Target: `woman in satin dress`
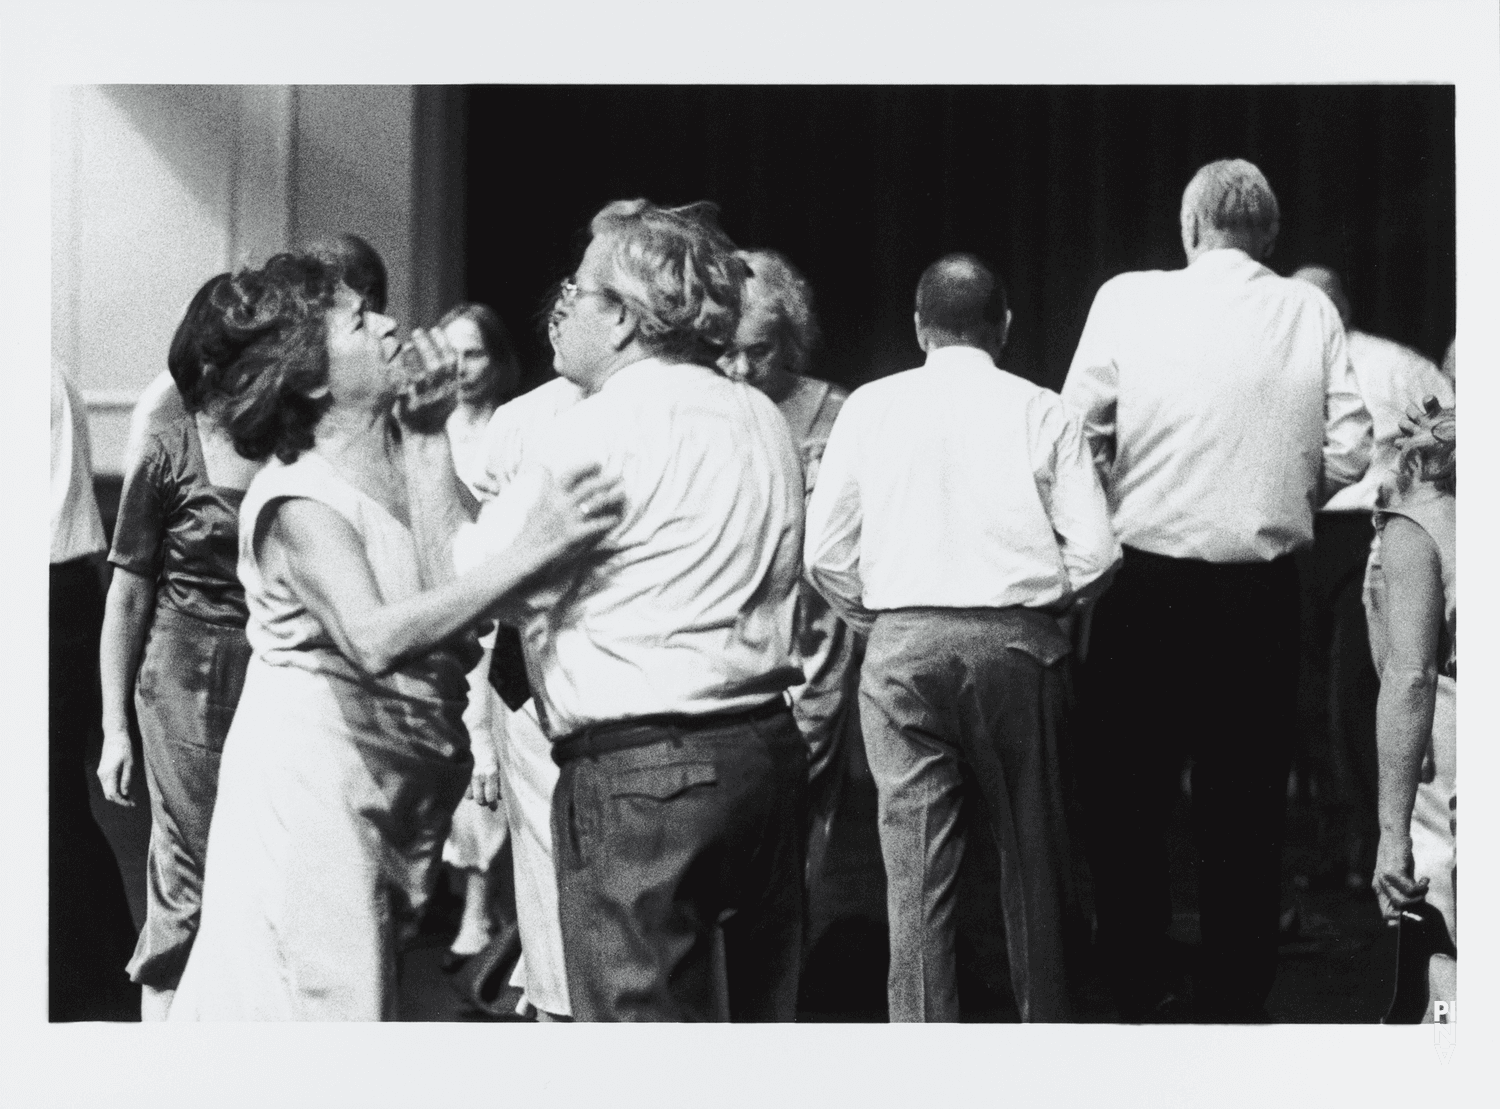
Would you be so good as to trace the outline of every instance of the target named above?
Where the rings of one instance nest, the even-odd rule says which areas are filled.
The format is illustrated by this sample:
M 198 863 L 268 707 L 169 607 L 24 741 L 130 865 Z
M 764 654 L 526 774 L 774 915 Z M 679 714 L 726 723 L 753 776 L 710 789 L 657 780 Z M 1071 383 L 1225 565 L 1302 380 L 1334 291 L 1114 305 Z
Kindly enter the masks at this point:
M 192 300 L 173 338 L 167 361 L 182 410 L 152 425 L 129 461 L 109 557 L 113 567 L 100 648 L 104 740 L 98 774 L 107 800 L 131 807 L 136 768 L 127 721 L 132 697 L 140 729 L 152 818 L 147 867 L 147 914 L 127 972 L 142 987 L 142 1019 L 164 1019 L 196 933 L 208 832 L 215 802 L 220 757 L 249 661 L 244 594 L 235 572 L 239 501 L 260 465 L 236 454 L 221 423 L 224 400 L 218 389 L 219 367 L 237 353 L 223 328 L 221 296 L 227 273 L 207 281 Z

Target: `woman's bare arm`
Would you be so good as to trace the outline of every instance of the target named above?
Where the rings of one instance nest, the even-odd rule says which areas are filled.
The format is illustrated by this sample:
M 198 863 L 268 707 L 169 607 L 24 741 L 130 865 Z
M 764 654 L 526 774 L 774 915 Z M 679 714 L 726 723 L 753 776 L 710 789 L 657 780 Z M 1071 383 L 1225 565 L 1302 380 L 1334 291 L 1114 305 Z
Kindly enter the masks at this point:
M 134 759 L 128 731 L 128 717 L 143 646 L 155 608 L 155 583 L 145 575 L 116 566 L 107 595 L 100 644 L 100 670 L 104 743 L 97 773 L 106 799 L 128 807 L 135 805 L 129 797 L 134 769 Z
M 408 430 L 404 436 L 402 455 L 408 493 L 408 504 L 412 530 L 418 552 L 423 586 L 429 589 L 454 581 L 453 539 L 460 526 L 473 521 L 477 513 L 477 503 L 470 495 L 466 503 L 460 492 L 462 485 L 453 464 L 450 444 L 446 433 L 422 434 Z
M 1423 756 L 1430 739 L 1435 706 L 1438 668 L 1437 652 L 1445 613 L 1439 556 L 1434 542 L 1416 523 L 1395 514 L 1386 522 L 1381 541 L 1381 562 L 1386 584 L 1389 648 L 1382 670 L 1376 722 L 1379 775 L 1378 811 L 1380 836 L 1374 886 L 1386 916 L 1394 916 L 1403 905 L 1424 895 L 1426 882 L 1413 881 L 1410 824 Z
M 472 623 L 548 565 L 586 548 L 617 522 L 622 504 L 617 486 L 600 478 L 596 467 L 580 467 L 549 481 L 548 489 L 531 506 L 524 526 L 507 548 L 461 576 L 401 602 L 383 604 L 360 538 L 348 522 L 324 504 L 303 498 L 288 499 L 271 506 L 263 517 L 256 545 L 268 560 L 278 560 L 297 594 L 324 627 L 342 654 L 362 672 L 372 675 L 384 674 L 414 655 L 424 653 Z
M 474 521 L 479 505 L 457 475 L 450 442 L 444 427 L 456 401 L 457 354 L 440 328 L 429 331 L 413 329 L 410 340 L 424 367 L 423 374 L 411 380 L 394 409 L 402 425 L 402 454 L 411 524 L 418 553 L 423 588 L 430 589 L 454 580 L 453 538 L 461 524 Z

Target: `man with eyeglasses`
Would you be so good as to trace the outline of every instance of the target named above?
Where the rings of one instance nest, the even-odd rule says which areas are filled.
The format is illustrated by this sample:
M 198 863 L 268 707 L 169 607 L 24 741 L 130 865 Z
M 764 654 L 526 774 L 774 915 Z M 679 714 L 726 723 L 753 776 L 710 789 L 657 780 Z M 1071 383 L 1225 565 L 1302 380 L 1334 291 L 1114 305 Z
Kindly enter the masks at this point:
M 561 773 L 553 795 L 552 830 L 568 992 L 579 1020 L 791 1020 L 795 1013 L 802 907 L 801 811 L 805 803 L 806 752 L 783 693 L 801 677 L 790 656 L 802 534 L 802 476 L 796 450 L 776 405 L 757 390 L 712 369 L 735 335 L 744 269 L 707 203 L 669 209 L 638 200 L 613 202 L 597 214 L 578 273 L 564 284 L 548 326 L 557 369 L 584 397 L 547 421 L 545 435 L 524 435 L 519 454 L 495 472 L 504 486 L 457 545 L 460 561 L 481 553 L 506 531 L 535 474 L 581 456 L 599 460 L 624 493 L 624 518 L 594 548 L 538 582 L 522 607 L 499 616 L 521 628 L 538 715 Z

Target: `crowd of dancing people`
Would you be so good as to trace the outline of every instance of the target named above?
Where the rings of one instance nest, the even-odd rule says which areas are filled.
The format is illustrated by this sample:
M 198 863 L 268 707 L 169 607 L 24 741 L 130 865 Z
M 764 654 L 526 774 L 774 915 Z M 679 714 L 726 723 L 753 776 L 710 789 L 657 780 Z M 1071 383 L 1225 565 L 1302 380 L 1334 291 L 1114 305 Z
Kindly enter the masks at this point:
M 1238 159 L 1203 166 L 1182 194 L 1183 269 L 1122 274 L 1098 290 L 1060 395 L 1001 369 L 1011 318 L 1002 277 L 976 254 L 945 254 L 920 276 L 913 320 L 924 364 L 848 391 L 808 374 L 820 339 L 809 282 L 777 251 L 737 249 L 709 205 L 614 201 L 593 216 L 587 248 L 544 316 L 557 376 L 523 394 L 518 356 L 497 313 L 471 302 L 404 336 L 386 308 L 381 259 L 353 235 L 208 279 L 189 304 L 130 431 L 99 650 L 104 798 L 151 808 L 146 919 L 128 967 L 145 1019 L 394 1019 L 398 965 L 446 864 L 463 875 L 464 912 L 445 965 L 455 973 L 496 947 L 497 859 L 512 867 L 515 1011 L 538 1020 L 794 1020 L 810 888 L 822 872 L 851 745 L 862 745 L 876 788 L 890 938 L 887 1010 L 892 1021 L 958 1020 L 958 876 L 968 841 L 988 836 L 1000 861 L 993 889 L 1021 1019 L 1073 1019 L 1080 960 L 1097 961 L 1122 1021 L 1261 1021 L 1277 966 L 1284 813 L 1299 705 L 1299 550 L 1334 559 L 1363 601 L 1326 620 L 1380 680 L 1369 735 L 1327 739 L 1379 763 L 1369 808 L 1379 836 L 1361 877 L 1426 968 L 1415 1015 L 1452 1012 L 1456 975 L 1454 372 L 1354 329 L 1339 275 L 1317 266 L 1284 278 L 1267 267 L 1281 213 L 1260 170 Z M 54 591 L 78 558 L 104 548 L 87 482 L 76 396 L 54 369 Z M 1189 976 L 1171 954 L 1168 825 L 1188 757 L 1202 955 Z

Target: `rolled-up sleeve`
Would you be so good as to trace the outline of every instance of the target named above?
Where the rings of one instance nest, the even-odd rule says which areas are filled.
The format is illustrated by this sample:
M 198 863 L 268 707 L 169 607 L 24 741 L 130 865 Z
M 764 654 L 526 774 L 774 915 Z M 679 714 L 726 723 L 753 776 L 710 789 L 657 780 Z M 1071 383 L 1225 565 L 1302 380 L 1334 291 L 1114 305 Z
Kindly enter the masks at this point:
M 822 456 L 817 482 L 807 503 L 804 550 L 806 577 L 848 624 L 867 634 L 874 618 L 863 606 L 863 585 L 859 569 L 862 510 L 855 465 L 857 458 L 857 401 L 852 397 L 835 420 Z
M 1037 488 L 1052 525 L 1071 592 L 1076 595 L 1108 573 L 1122 558 L 1122 550 L 1111 524 L 1108 505 L 1079 419 L 1048 393 L 1034 401 L 1028 422 L 1031 430 L 1033 457 L 1042 461 L 1036 472 Z
M 1070 366 L 1061 394 L 1064 401 L 1079 419 L 1095 467 L 1102 481 L 1107 479 L 1114 462 L 1116 450 L 1116 414 L 1118 391 L 1118 370 L 1112 345 L 1114 332 L 1112 304 L 1115 298 L 1110 285 L 1106 284 L 1096 296 Z

